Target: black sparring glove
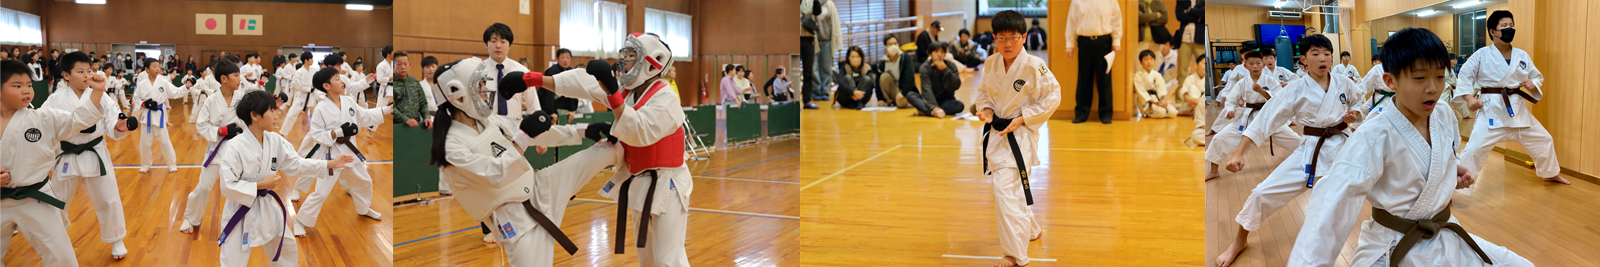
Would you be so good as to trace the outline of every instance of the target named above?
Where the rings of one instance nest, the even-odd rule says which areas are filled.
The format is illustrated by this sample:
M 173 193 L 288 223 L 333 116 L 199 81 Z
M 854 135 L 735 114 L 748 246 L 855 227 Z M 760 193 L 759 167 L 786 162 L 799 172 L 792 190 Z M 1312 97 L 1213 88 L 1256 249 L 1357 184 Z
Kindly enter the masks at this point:
M 243 129 L 239 127 L 236 123 L 231 123 L 224 127 L 220 127 L 218 132 L 218 136 L 224 139 L 230 139 L 235 136 L 243 132 Z
M 549 130 L 554 121 L 554 119 L 547 113 L 541 110 L 537 110 L 532 113 L 524 116 L 518 128 L 530 137 L 536 137 Z
M 127 131 L 133 131 L 137 130 L 139 126 L 139 120 L 135 117 L 129 117 L 124 113 L 119 113 L 118 118 L 120 120 L 126 120 L 127 126 Z
M 158 103 L 152 100 L 147 99 L 147 100 L 143 102 L 143 106 L 144 108 L 152 110 L 157 109 L 158 105 Z
M 513 71 L 515 72 L 506 73 L 497 84 L 498 94 L 501 98 L 509 100 L 517 94 L 526 91 L 528 87 L 529 87 L 524 79 L 529 73 L 518 71 Z M 540 73 L 530 73 L 534 75 L 543 75 Z
M 343 137 L 350 137 L 355 135 L 358 133 L 359 127 L 353 123 L 347 122 L 340 126 L 342 131 Z
M 585 137 L 598 142 L 602 140 L 606 140 L 615 143 L 617 138 L 611 135 L 610 133 L 612 125 L 609 123 L 595 123 L 588 126 L 585 131 Z
M 289 96 L 284 92 L 278 92 L 277 96 L 276 96 L 279 101 L 286 103 L 289 101 Z
M 619 84 L 615 75 L 614 69 L 612 65 L 604 60 L 597 59 L 589 61 L 585 69 L 587 73 L 595 77 L 596 80 L 599 81 L 603 88 L 605 88 L 608 95 L 613 94 L 620 88 Z

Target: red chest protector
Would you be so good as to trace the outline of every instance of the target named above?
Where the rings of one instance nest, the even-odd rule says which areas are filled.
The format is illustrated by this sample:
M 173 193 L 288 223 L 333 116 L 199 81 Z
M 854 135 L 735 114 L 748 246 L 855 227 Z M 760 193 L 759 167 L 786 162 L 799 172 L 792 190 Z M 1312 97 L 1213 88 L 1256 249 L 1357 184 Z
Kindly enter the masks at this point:
M 662 138 L 653 144 L 646 146 L 634 146 L 623 142 L 624 160 L 628 165 L 630 173 L 637 174 L 645 170 L 655 168 L 669 168 L 678 167 L 684 165 L 685 134 L 684 130 L 680 124 L 675 132 Z M 657 80 L 637 102 L 634 107 L 637 110 L 643 106 L 660 90 L 668 86 L 665 82 Z

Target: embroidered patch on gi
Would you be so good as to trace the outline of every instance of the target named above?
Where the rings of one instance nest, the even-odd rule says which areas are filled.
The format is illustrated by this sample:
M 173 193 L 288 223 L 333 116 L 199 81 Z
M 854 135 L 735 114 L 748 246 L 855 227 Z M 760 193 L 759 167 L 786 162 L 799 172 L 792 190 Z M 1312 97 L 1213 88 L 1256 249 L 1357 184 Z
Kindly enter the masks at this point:
M 1346 95 L 1343 93 L 1341 93 L 1338 97 L 1338 98 L 1342 105 L 1347 105 Z
M 25 131 L 24 136 L 25 140 L 32 142 L 38 142 L 42 138 L 42 134 L 40 130 L 36 128 L 31 128 Z
M 248 245 L 249 236 L 248 238 L 249 233 L 248 232 L 244 232 L 246 233 L 243 233 L 243 243 L 244 245 Z
M 1524 69 L 1524 70 L 1527 69 L 1527 62 L 1525 61 L 1519 61 L 1519 68 Z
M 603 187 L 601 190 L 609 193 L 615 184 L 616 183 L 612 182 L 608 181 Z
M 1021 79 L 1018 79 L 1014 81 L 1013 86 L 1014 91 L 1019 92 L 1020 92 L 1025 85 L 1027 85 L 1025 81 Z
M 158 92 L 164 92 L 164 88 L 159 86 L 157 86 Z
M 490 144 L 492 153 L 496 157 L 500 157 L 506 150 L 506 148 L 502 146 L 497 143 L 491 142 Z
M 350 116 L 354 116 L 356 115 L 355 111 L 353 108 L 353 107 L 348 109 L 348 112 Z
M 68 170 L 70 168 L 68 168 L 70 163 L 68 162 L 63 162 L 63 165 L 61 173 L 65 174 Z
M 503 239 L 508 240 L 515 236 L 516 236 L 515 230 L 512 227 L 510 223 L 506 223 L 501 226 L 501 227 Z
M 528 187 L 524 187 L 525 194 L 526 193 L 531 193 L 531 189 Z
M 277 157 L 273 157 L 271 158 L 270 159 L 270 163 L 269 167 L 271 171 L 277 171 L 279 166 L 278 158 Z

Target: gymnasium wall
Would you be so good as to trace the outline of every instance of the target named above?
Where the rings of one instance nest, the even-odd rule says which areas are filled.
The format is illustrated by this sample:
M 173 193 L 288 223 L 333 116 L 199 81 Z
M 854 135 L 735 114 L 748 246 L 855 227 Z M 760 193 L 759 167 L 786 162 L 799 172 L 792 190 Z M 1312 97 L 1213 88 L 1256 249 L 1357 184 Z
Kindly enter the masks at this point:
M 1259 24 L 1307 25 L 1311 15 L 1301 20 L 1269 20 L 1267 14 L 1270 9 L 1262 8 L 1207 5 L 1206 18 L 1211 30 L 1212 40 L 1219 40 L 1223 42 L 1238 42 L 1256 39 L 1253 26 Z
M 104 5 L 88 5 L 56 1 L 34 0 L 43 19 L 46 40 L 53 48 L 68 47 L 103 53 L 114 43 L 126 43 L 175 44 L 180 57 L 195 56 L 200 62 L 210 55 L 202 54 L 217 51 L 263 53 L 264 64 L 269 64 L 271 55 L 283 46 L 302 46 L 313 43 L 319 46 L 338 46 L 348 53 L 351 61 L 360 56 L 371 62 L 382 55 L 377 50 L 390 43 L 393 30 L 391 9 L 378 9 L 367 11 L 346 10 L 343 5 L 262 2 L 163 0 L 111 1 Z M 264 34 L 259 36 L 233 35 L 198 35 L 194 33 L 195 13 L 234 14 L 263 14 Z M 375 68 L 376 63 L 367 63 L 367 70 Z M 9 0 L 7 6 L 14 2 L 29 2 Z

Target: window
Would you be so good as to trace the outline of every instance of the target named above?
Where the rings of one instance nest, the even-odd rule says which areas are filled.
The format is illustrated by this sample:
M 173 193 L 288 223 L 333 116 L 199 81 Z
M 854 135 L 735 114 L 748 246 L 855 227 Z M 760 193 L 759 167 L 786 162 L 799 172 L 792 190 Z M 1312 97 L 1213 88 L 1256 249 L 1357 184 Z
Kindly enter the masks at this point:
M 1457 14 L 1457 28 L 1456 43 L 1458 56 L 1465 57 L 1475 52 L 1479 48 L 1487 46 L 1487 29 L 1486 18 L 1487 14 L 1486 10 L 1478 10 L 1476 11 Z M 1463 61 L 1458 63 L 1466 63 Z
M 40 18 L 39 16 L 9 9 L 0 8 L 0 44 L 11 45 L 42 45 L 42 34 Z
M 673 52 L 673 61 L 692 62 L 692 17 L 685 14 L 647 8 L 645 15 L 645 24 L 646 32 L 654 33 L 660 36 Z
M 627 33 L 626 26 L 626 6 L 622 4 L 601 1 L 585 0 L 562 0 L 562 7 L 560 17 L 561 25 L 560 34 L 562 47 L 573 51 L 574 56 L 581 56 L 603 58 L 619 58 L 617 52 L 622 46 L 624 38 Z

